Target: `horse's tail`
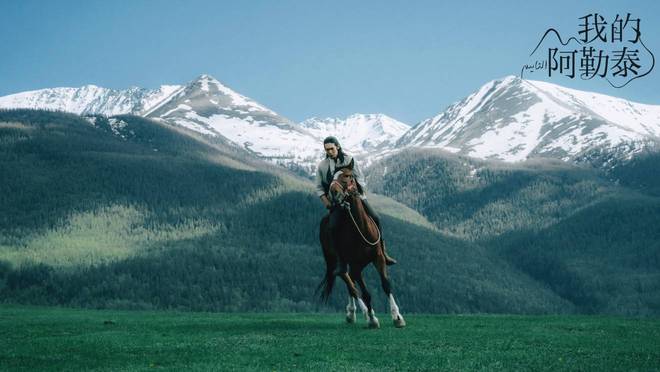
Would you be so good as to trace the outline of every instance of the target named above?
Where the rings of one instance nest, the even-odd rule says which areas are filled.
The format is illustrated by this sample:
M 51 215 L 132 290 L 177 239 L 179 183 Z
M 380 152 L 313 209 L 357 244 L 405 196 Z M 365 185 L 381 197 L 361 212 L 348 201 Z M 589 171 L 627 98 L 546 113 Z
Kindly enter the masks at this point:
M 320 291 L 320 297 L 323 302 L 327 302 L 331 293 L 335 283 L 336 277 L 333 273 L 334 269 L 326 272 L 326 273 L 316 290 L 317 295 Z
M 336 277 L 334 273 L 337 263 L 337 258 L 331 246 L 329 234 L 327 230 L 327 225 L 328 221 L 327 216 L 322 219 L 320 227 L 320 234 L 319 234 L 321 246 L 326 264 L 326 271 L 324 277 L 318 286 L 315 292 L 319 296 L 323 302 L 327 302 L 334 286 Z

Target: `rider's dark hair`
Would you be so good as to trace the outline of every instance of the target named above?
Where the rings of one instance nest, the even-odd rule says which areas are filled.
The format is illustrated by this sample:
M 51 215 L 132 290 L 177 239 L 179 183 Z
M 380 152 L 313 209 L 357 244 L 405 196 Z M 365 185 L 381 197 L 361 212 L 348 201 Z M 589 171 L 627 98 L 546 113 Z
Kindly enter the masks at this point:
M 324 145 L 330 143 L 334 144 L 337 148 L 338 150 L 338 154 L 337 159 L 338 157 L 339 162 L 344 162 L 344 156 L 345 154 L 337 138 L 333 136 L 329 136 L 324 139 L 323 143 Z M 326 154 L 326 159 L 330 156 Z

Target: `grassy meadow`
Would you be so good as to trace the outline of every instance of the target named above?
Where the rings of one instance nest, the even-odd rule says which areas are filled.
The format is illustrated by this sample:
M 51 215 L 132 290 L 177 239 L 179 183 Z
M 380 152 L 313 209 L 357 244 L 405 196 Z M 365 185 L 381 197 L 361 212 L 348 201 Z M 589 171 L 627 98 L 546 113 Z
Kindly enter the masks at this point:
M 371 371 L 437 370 L 468 371 L 520 370 L 541 371 L 649 371 L 660 370 L 660 320 L 596 316 L 406 315 L 408 326 L 403 329 L 394 329 L 386 314 L 380 313 L 381 329 L 368 330 L 361 316 L 355 325 L 344 324 L 342 314 L 300 313 L 215 313 L 91 310 L 3 305 L 0 309 L 0 369 L 6 370 L 45 371 L 53 370 L 122 371 L 184 370 L 189 371 L 226 370 L 284 371 L 301 370 Z

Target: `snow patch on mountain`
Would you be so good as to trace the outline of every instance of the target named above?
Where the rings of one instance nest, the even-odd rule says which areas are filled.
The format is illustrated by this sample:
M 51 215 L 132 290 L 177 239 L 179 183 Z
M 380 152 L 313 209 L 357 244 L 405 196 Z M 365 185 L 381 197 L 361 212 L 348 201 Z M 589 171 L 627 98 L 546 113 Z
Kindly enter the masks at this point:
M 324 118 L 326 119 L 312 118 L 308 119 L 300 123 L 301 126 L 318 138 L 324 138 L 331 135 L 337 137 L 345 150 L 355 154 L 366 154 L 376 152 L 388 146 L 391 146 L 411 127 L 384 114 L 354 114 L 345 119 L 337 118 Z
M 138 114 L 163 100 L 180 87 L 175 85 L 165 85 L 153 90 L 138 88 L 131 88 L 124 90 L 116 90 L 104 88 L 93 85 L 86 85 L 79 88 L 73 88 L 67 87 L 46 89 L 31 91 L 0 97 L 0 108 L 21 108 L 59 110 L 83 115 L 100 114 L 108 116 L 124 114 Z
M 545 82 L 525 80 L 512 76 L 491 81 L 463 100 L 450 106 L 442 113 L 419 123 L 400 138 L 396 147 L 418 147 L 439 148 L 471 157 L 515 162 L 538 157 L 551 157 L 569 161 L 579 159 L 594 149 L 616 149 L 618 156 L 629 158 L 642 151 L 651 143 L 660 141 L 660 106 L 641 104 L 601 94 L 580 91 Z

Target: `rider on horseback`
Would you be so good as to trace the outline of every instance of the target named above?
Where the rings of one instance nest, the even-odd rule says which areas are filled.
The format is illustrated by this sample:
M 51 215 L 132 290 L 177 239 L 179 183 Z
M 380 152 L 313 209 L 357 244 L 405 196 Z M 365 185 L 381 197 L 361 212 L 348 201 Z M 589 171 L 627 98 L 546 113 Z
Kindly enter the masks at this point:
M 338 140 L 334 136 L 330 136 L 324 139 L 324 147 L 327 157 L 320 162 L 317 169 L 316 182 L 317 193 L 325 207 L 330 210 L 328 227 L 330 231 L 331 239 L 334 239 L 342 214 L 342 208 L 335 200 L 331 200 L 329 190 L 331 184 L 335 176 L 335 170 L 347 166 L 353 161 L 353 175 L 364 206 L 367 212 L 372 218 L 380 231 L 382 231 L 378 214 L 373 210 L 367 201 L 364 190 L 366 182 L 358 166 L 353 157 L 343 152 Z M 335 273 L 337 276 L 348 271 L 347 263 L 339 257 L 339 264 Z M 389 266 L 397 262 L 385 253 L 386 262 Z

